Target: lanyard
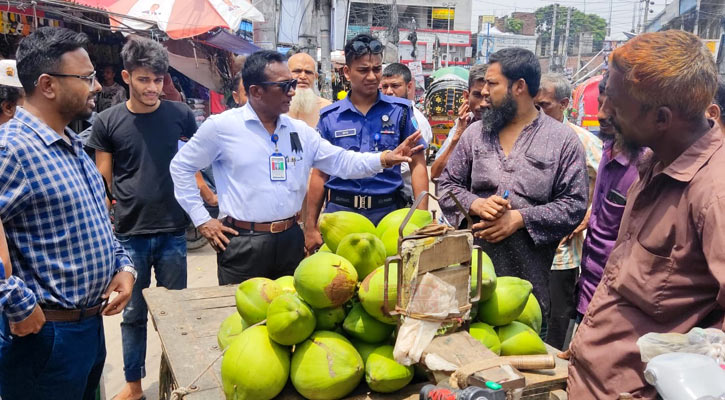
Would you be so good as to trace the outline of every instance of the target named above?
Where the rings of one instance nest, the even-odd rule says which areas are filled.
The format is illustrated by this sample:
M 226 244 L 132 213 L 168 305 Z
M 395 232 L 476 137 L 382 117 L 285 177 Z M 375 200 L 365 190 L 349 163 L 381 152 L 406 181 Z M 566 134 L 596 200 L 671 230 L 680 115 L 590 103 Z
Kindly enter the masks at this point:
M 275 153 L 278 153 L 278 144 L 279 136 L 275 133 L 273 134 L 272 134 L 270 138 L 273 143 L 275 147 Z

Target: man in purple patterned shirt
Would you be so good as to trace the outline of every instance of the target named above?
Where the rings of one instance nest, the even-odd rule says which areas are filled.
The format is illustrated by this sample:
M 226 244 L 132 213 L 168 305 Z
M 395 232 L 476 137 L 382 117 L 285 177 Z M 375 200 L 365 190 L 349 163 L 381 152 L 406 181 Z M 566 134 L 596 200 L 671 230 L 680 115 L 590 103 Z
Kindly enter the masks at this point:
M 450 190 L 477 221 L 473 226 L 476 241 L 491 258 L 498 275 L 516 276 L 530 281 L 534 287 L 534 294 L 540 302 L 544 315 L 548 315 L 549 303 L 548 282 L 551 264 L 559 241 L 575 229 L 586 214 L 588 195 L 588 178 L 585 161 L 585 152 L 577 136 L 571 129 L 545 114 L 535 107 L 533 99 L 538 92 L 541 74 L 538 59 L 530 51 L 518 48 L 507 48 L 491 55 L 483 95 L 492 106 L 483 112 L 481 120 L 467 128 L 441 176 L 439 191 L 444 194 Z M 451 199 L 444 196 L 440 204 L 445 217 L 456 226 L 462 222 L 462 216 Z

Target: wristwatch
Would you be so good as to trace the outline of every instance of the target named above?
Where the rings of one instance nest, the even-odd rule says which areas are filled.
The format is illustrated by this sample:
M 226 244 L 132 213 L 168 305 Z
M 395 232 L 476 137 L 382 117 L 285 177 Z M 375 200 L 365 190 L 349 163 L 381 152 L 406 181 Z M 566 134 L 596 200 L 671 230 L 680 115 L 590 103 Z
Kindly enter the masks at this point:
M 137 270 L 135 268 L 127 265 L 128 266 L 122 266 L 122 267 L 118 269 L 116 273 L 121 272 L 130 272 L 136 281 L 138 273 Z

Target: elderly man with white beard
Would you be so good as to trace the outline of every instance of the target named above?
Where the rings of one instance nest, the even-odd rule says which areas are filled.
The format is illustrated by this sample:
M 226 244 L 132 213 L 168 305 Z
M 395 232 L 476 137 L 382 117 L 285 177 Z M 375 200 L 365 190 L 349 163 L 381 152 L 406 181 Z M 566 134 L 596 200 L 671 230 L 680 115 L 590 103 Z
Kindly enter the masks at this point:
M 311 56 L 306 53 L 298 53 L 291 56 L 288 60 L 288 66 L 292 74 L 292 77 L 298 81 L 297 88 L 291 102 L 288 114 L 290 117 L 301 120 L 308 124 L 311 128 L 316 128 L 319 120 L 321 109 L 332 103 L 330 101 L 319 96 L 316 85 L 318 76 L 317 69 L 317 63 Z

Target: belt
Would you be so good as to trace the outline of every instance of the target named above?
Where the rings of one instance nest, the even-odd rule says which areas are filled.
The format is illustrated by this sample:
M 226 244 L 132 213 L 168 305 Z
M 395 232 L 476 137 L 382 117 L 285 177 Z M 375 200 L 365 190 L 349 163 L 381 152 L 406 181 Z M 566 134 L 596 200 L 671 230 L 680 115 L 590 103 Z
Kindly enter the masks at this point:
M 57 322 L 79 322 L 85 319 L 95 316 L 100 315 L 107 304 L 107 300 L 94 306 L 88 308 L 72 309 L 68 309 L 54 308 L 50 306 L 41 305 L 46 321 Z
M 241 230 L 265 233 L 281 233 L 293 227 L 297 222 L 297 215 L 283 220 L 270 222 L 256 223 L 237 220 L 231 217 L 226 217 L 224 221 L 231 226 Z
M 398 190 L 394 194 L 373 196 L 359 195 L 333 190 L 329 190 L 328 202 L 334 203 L 351 208 L 360 209 L 374 209 L 392 206 L 397 206 L 398 194 Z

